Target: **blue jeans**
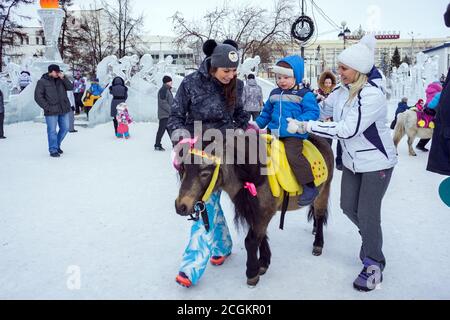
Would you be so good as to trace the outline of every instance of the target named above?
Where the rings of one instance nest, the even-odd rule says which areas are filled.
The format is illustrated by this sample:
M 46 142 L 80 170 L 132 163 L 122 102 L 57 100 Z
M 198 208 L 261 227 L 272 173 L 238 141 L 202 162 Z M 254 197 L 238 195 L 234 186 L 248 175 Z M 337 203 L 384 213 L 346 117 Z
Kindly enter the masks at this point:
M 185 251 L 180 271 L 185 273 L 191 281 L 193 285 L 197 284 L 204 272 L 209 261 L 212 256 L 226 256 L 232 253 L 232 242 L 229 230 L 220 204 L 220 200 L 221 192 L 215 192 L 206 203 L 210 226 L 210 231 L 207 233 L 202 219 L 193 223 L 190 241 Z
M 47 130 L 49 149 L 50 154 L 57 153 L 60 148 L 62 142 L 67 134 L 69 130 L 69 113 L 63 115 L 47 116 L 45 117 L 47 126 Z M 59 131 L 56 130 L 58 124 L 59 128 Z

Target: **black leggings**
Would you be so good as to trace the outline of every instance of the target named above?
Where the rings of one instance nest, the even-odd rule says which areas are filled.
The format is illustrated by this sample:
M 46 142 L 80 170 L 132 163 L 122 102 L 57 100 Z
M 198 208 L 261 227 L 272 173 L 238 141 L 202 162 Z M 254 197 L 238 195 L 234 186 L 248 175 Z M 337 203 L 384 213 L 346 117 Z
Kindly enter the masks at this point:
M 115 133 L 117 136 L 118 122 L 117 120 L 114 116 L 113 121 Z

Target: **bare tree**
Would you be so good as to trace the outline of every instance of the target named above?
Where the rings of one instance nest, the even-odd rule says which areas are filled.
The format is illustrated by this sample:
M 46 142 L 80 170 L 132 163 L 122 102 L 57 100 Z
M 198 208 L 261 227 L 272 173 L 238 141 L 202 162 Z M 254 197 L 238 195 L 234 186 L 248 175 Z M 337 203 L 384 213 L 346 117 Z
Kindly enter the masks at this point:
M 95 73 L 95 67 L 107 56 L 113 54 L 114 46 L 112 39 L 113 38 L 111 29 L 104 25 L 107 24 L 103 21 L 102 16 L 104 13 L 104 9 L 99 9 L 96 0 L 90 6 L 90 10 L 85 11 L 81 18 L 81 27 L 79 32 L 80 40 L 80 44 L 84 49 L 81 53 L 82 59 L 84 62 L 84 70 Z
M 69 23 L 73 17 L 69 9 L 69 8 L 74 5 L 73 0 L 59 0 L 60 8 L 63 10 L 65 14 L 61 29 L 61 31 L 59 41 L 59 49 L 60 53 L 64 60 L 64 53 L 65 49 L 68 44 L 70 45 L 70 41 L 67 41 L 67 34 L 69 33 L 69 29 L 70 27 Z
M 13 15 L 13 10 L 19 6 L 24 5 L 31 4 L 35 2 L 34 0 L 1 0 L 0 3 L 0 73 L 3 69 L 3 59 L 4 51 L 7 46 L 14 46 L 14 36 L 22 36 L 26 35 L 21 31 L 22 26 L 16 21 L 17 18 L 22 19 L 31 19 L 27 16 L 16 14 Z
M 281 43 L 289 41 L 290 37 L 289 32 L 292 21 L 292 1 L 288 0 L 276 0 L 274 8 L 271 12 L 265 9 L 252 5 L 244 5 L 239 7 L 229 8 L 226 3 L 221 7 L 217 7 L 211 11 L 207 11 L 201 22 L 197 21 L 187 21 L 181 13 L 177 12 L 171 17 L 174 31 L 177 36 L 175 42 L 178 46 L 187 45 L 197 48 L 208 39 L 223 39 L 228 38 L 236 41 L 242 51 L 242 61 L 246 56 L 260 55 L 263 63 L 272 58 L 269 53 L 274 50 L 277 52 L 282 48 Z
M 109 0 L 107 4 L 106 0 L 101 0 L 106 14 L 112 27 L 114 32 L 113 34 L 115 42 L 118 46 L 117 55 L 120 58 L 124 57 L 128 52 L 135 48 L 140 39 L 141 29 L 143 25 L 144 17 L 142 13 L 134 18 L 132 10 L 132 0 Z

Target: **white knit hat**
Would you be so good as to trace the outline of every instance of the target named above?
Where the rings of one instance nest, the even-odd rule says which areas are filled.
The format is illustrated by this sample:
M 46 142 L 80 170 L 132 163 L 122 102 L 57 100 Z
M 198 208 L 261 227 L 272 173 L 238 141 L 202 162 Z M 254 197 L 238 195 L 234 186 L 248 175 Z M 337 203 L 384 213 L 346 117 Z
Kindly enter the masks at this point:
M 365 35 L 360 41 L 360 42 L 348 48 L 341 53 L 338 57 L 338 62 L 339 62 L 359 72 L 364 74 L 368 74 L 374 66 L 375 62 L 375 54 L 376 40 L 373 35 Z

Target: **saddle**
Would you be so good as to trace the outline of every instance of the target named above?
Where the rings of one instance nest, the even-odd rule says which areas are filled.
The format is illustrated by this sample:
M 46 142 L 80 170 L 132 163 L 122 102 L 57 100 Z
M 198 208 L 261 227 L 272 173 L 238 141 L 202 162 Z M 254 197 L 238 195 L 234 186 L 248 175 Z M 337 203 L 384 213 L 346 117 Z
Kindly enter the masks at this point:
M 303 194 L 303 188 L 298 183 L 288 161 L 283 142 L 270 135 L 261 135 L 267 144 L 267 156 L 268 161 L 267 166 L 268 173 L 268 178 L 273 196 L 277 198 L 282 198 L 285 192 L 291 196 L 297 196 Z M 327 181 L 329 172 L 325 160 L 323 156 L 314 144 L 307 140 L 304 140 L 303 154 L 310 164 L 315 180 L 314 182 L 317 187 L 321 185 Z
M 435 122 L 434 124 L 435 116 L 432 114 L 427 112 L 427 109 L 424 110 L 426 111 L 416 111 L 418 120 L 417 125 L 418 128 L 427 128 L 434 129 L 435 127 Z

